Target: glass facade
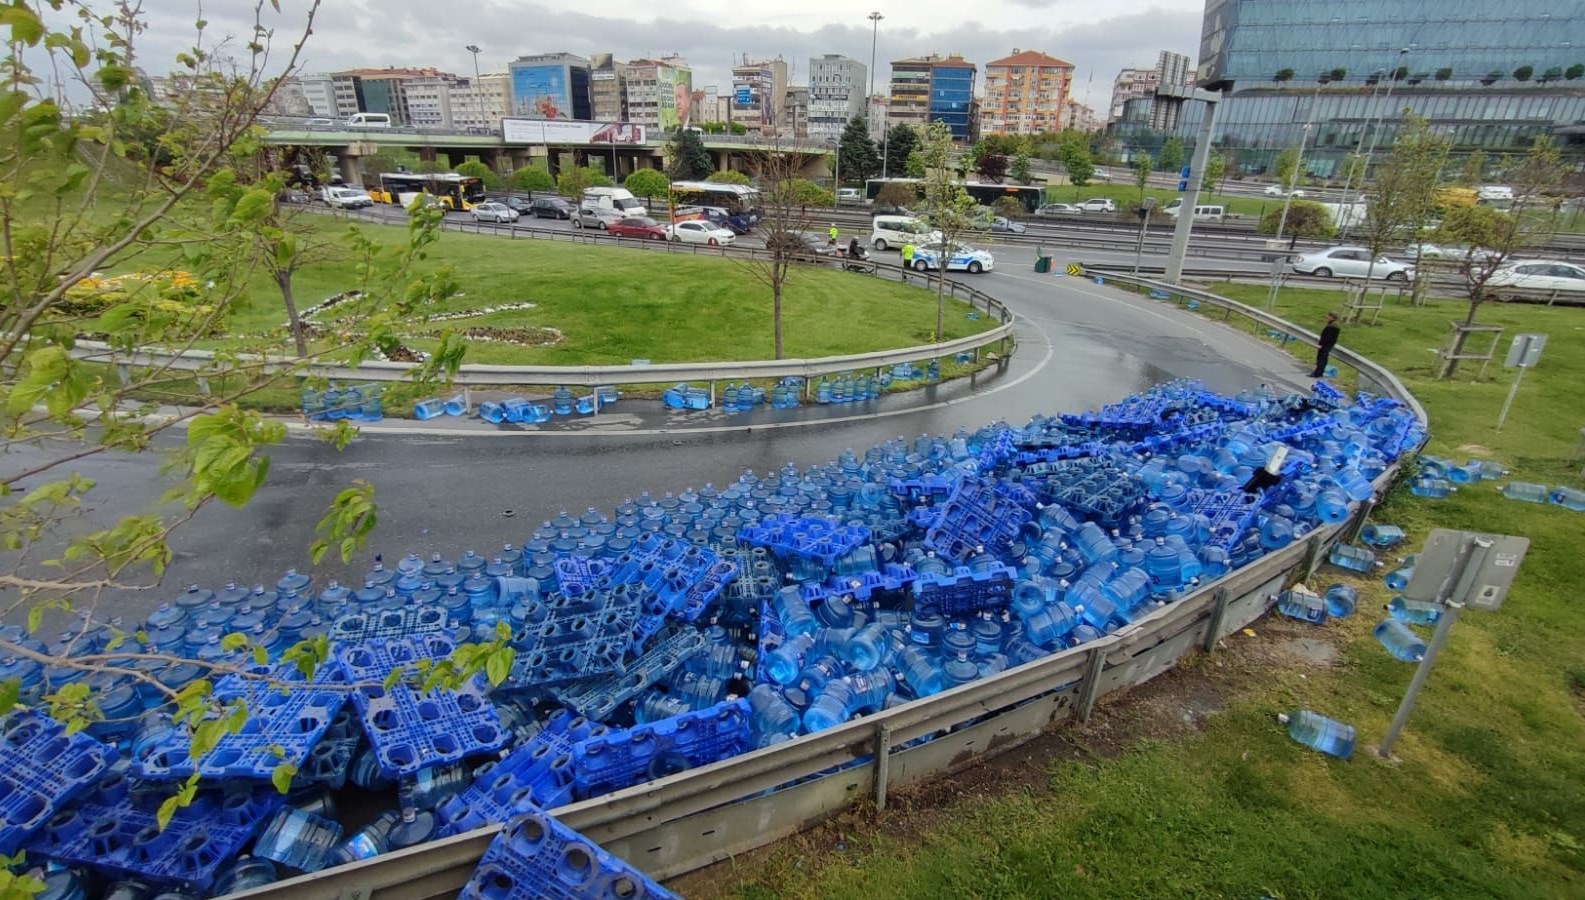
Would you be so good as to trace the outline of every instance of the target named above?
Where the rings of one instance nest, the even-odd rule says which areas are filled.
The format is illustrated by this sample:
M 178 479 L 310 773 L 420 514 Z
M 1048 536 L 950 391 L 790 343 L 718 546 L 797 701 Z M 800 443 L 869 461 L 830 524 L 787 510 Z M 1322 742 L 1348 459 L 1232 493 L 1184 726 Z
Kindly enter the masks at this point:
M 1279 151 L 1305 143 L 1306 168 L 1317 177 L 1329 177 L 1360 143 L 1390 146 L 1407 109 L 1427 119 L 1434 129 L 1452 139 L 1456 155 L 1483 149 L 1489 156 L 1527 148 L 1536 138 L 1585 121 L 1585 5 L 1576 0 L 1206 0 L 1198 76 L 1199 87 L 1223 92 L 1212 142 L 1250 174 L 1265 170 Z M 1185 139 L 1198 136 L 1205 106 L 1188 102 L 1174 132 Z M 1125 126 L 1119 129 L 1125 142 L 1146 149 L 1164 138 Z
M 971 67 L 946 66 L 938 65 L 932 68 L 929 107 L 929 120 L 942 121 L 951 129 L 954 140 L 964 141 L 971 139 L 971 124 L 973 116 L 975 69 Z

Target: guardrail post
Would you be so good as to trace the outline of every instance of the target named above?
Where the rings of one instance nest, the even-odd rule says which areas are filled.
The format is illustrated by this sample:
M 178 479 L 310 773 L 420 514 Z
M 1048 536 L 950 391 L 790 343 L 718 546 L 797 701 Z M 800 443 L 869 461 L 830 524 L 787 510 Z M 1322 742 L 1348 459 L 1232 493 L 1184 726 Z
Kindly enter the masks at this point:
M 204 376 L 198 376 L 195 380 L 200 393 L 203 397 L 208 397 L 212 396 L 208 378 Z
M 116 363 L 116 370 L 119 383 L 123 387 L 129 384 L 131 379 L 130 370 L 130 365 L 126 363 Z
M 877 730 L 874 749 L 874 801 L 876 813 L 883 812 L 886 804 L 889 775 L 889 757 L 891 745 L 891 727 L 882 724 Z
M 1224 619 L 1229 599 L 1227 590 L 1219 587 L 1213 594 L 1213 605 L 1202 647 L 1205 652 L 1209 653 L 1215 650 Z
M 592 393 L 593 411 L 592 416 L 598 416 L 600 409 L 600 402 L 599 385 L 591 385 Z
M 1091 649 L 1086 660 L 1085 672 L 1081 678 L 1077 717 L 1080 722 L 1087 722 L 1091 716 L 1099 691 L 1099 678 L 1104 666 L 1104 648 L 1098 646 Z
M 1343 533 L 1342 540 L 1346 543 L 1352 543 L 1356 541 L 1378 502 L 1379 498 L 1377 494 L 1373 494 L 1362 503 L 1348 526 Z
M 463 389 L 464 409 L 464 413 L 472 413 L 473 405 L 471 395 L 471 387 L 464 385 Z
M 1322 541 L 1320 534 L 1315 534 L 1306 540 L 1307 549 L 1303 563 L 1303 569 L 1305 573 L 1305 580 L 1309 580 L 1314 574 L 1320 563 Z

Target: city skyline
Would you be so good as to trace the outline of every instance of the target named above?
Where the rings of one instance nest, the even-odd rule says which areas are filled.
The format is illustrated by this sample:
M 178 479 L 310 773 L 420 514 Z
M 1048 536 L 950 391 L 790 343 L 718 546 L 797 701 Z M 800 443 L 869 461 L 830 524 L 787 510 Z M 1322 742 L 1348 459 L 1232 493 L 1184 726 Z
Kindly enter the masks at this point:
M 572 11 L 548 4 L 479 0 L 462 16 L 437 17 L 413 0 L 343 0 L 321 9 L 299 67 L 299 73 L 334 72 L 364 67 L 425 66 L 469 77 L 474 66 L 466 45 L 481 45 L 480 68 L 487 72 L 505 71 L 508 63 L 522 54 L 610 52 L 623 59 L 679 54 L 689 60 L 695 88 L 730 85 L 733 58 L 781 56 L 795 65 L 788 82 L 806 85 L 808 59 L 832 52 L 869 62 L 871 33 L 869 9 L 816 0 L 794 13 L 750 12 L 711 0 L 686 0 L 668 5 L 665 18 L 625 12 L 613 0 L 588 0 Z M 889 61 L 931 53 L 956 54 L 977 63 L 1007 55 L 1014 47 L 1038 49 L 1075 63 L 1073 97 L 1095 108 L 1105 107 L 1116 71 L 1131 66 L 1150 66 L 1162 47 L 1192 53 L 1198 44 L 1203 6 L 1198 0 L 1114 0 L 1100 16 L 1077 0 L 993 0 L 975 7 L 976 22 L 957 28 L 923 29 L 913 23 L 945 20 L 950 6 L 930 0 L 912 5 L 909 12 L 881 1 L 872 6 L 883 14 L 877 41 L 877 74 L 884 77 Z M 152 26 L 142 39 L 139 63 L 152 74 L 165 71 L 176 53 L 191 45 L 196 6 L 151 11 Z M 209 0 L 203 8 L 211 42 L 226 34 L 245 35 L 251 31 L 253 4 L 247 0 Z M 307 0 L 283 0 L 279 17 L 265 9 L 278 42 L 288 41 L 307 7 Z M 1029 25 L 1036 16 L 1054 24 Z

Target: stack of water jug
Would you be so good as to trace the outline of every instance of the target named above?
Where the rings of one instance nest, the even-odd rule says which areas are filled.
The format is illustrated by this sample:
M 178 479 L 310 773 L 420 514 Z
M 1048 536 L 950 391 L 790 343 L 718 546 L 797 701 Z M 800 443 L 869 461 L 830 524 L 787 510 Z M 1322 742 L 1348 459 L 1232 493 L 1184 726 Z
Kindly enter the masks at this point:
M 566 385 L 554 388 L 550 404 L 533 403 L 521 396 L 514 396 L 498 401 L 485 401 L 479 404 L 476 411 L 478 417 L 491 424 L 539 424 L 549 421 L 553 416 L 592 415 L 600 408 L 616 402 L 620 398 L 616 387 L 600 386 L 587 395 L 577 396 Z M 461 393 L 448 398 L 434 398 L 421 401 L 414 406 L 414 418 L 428 421 L 442 416 L 461 417 L 469 413 L 469 405 L 466 397 Z
M 17 788 L 0 800 L 0 852 L 25 851 L 30 864 L 49 863 L 56 897 L 203 898 L 477 829 L 503 826 L 464 897 L 667 896 L 663 890 L 559 823 L 545 811 L 876 714 L 1097 639 L 1340 517 L 1369 494 L 1371 482 L 1426 437 L 1411 411 L 1387 399 L 1213 394 L 1197 383 L 1172 382 L 1097 411 L 889 442 L 805 469 L 795 467 L 623 502 L 610 512 L 561 513 L 528 534 L 505 534 L 486 547 L 378 558 L 350 585 L 291 570 L 273 584 L 195 585 L 173 595 L 143 622 L 82 622 L 58 638 L 8 631 L 7 638 L 39 651 L 87 655 L 117 649 L 193 659 L 182 665 L 140 662 L 124 673 L 41 665 L 21 656 L 0 660 L 0 677 L 17 682 L 24 706 L 75 681 L 87 684 L 105 716 L 72 736 L 40 713 L 14 713 L 4 724 L 0 769 Z M 194 758 L 185 724 L 173 724 L 161 688 L 176 689 L 208 676 L 219 704 L 246 704 L 248 725 Z M 427 689 L 415 673 L 467 642 L 503 636 L 516 653 L 509 671 Z M 196 774 L 199 792 L 162 830 L 150 827 L 160 803 Z M 307 675 L 286 655 L 296 643 L 323 638 L 329 659 Z M 1246 493 L 1256 468 L 1278 469 L 1277 485 Z M 604 888 L 580 895 L 566 884 L 573 875 Z M 222 678 L 203 667 L 211 662 L 232 667 Z
M 301 392 L 301 411 L 306 418 L 316 421 L 352 420 L 357 421 L 380 421 L 383 417 L 382 386 L 373 383 L 339 387 L 333 382 L 323 390 L 305 386 Z

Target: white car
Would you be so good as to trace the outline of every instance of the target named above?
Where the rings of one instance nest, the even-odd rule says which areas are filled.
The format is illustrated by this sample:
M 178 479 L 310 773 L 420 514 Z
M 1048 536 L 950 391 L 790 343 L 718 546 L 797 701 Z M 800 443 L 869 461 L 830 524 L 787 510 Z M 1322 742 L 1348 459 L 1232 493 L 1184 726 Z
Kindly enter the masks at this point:
M 947 257 L 946 270 L 951 271 L 964 271 L 974 274 L 993 270 L 994 258 L 990 252 L 962 245 L 954 245 Z M 913 269 L 920 271 L 927 271 L 939 268 L 938 253 L 939 245 L 934 247 L 926 246 L 917 247 L 914 252 Z
M 1084 212 L 1098 212 L 1115 213 L 1117 209 L 1115 201 L 1109 198 L 1090 198 L 1078 204 L 1079 208 Z
M 674 242 L 714 246 L 733 245 L 736 236 L 731 230 L 717 226 L 707 221 L 695 220 L 680 222 L 667 227 L 667 238 Z
M 1413 260 L 1446 260 L 1460 262 L 1472 262 L 1484 265 L 1492 262 L 1500 257 L 1500 252 L 1484 248 L 1473 248 L 1456 244 L 1446 244 L 1418 243 L 1408 245 L 1405 250 L 1405 256 Z
M 320 198 L 328 205 L 335 208 L 354 209 L 373 206 L 373 199 L 367 192 L 360 189 L 336 185 L 323 187 Z
M 1363 277 L 1379 278 L 1391 281 L 1405 281 L 1413 278 L 1413 267 L 1392 261 L 1384 256 L 1377 256 L 1373 264 L 1368 249 L 1359 247 L 1335 247 L 1303 254 L 1290 260 L 1290 268 L 1294 273 L 1319 277 Z
M 519 213 L 503 203 L 494 201 L 488 201 L 474 205 L 472 209 L 473 218 L 479 222 L 513 223 L 519 219 Z
M 1281 186 L 1276 184 L 1267 186 L 1262 193 L 1267 196 L 1278 197 L 1283 197 L 1286 193 Z M 1295 189 L 1290 195 L 1295 198 L 1302 198 L 1306 196 L 1303 190 Z
M 1051 203 L 1039 207 L 1034 214 L 1038 217 L 1057 217 L 1082 214 L 1084 209 L 1076 205 L 1064 203 Z
M 865 200 L 862 192 L 856 188 L 838 188 L 836 194 L 837 203 L 843 205 L 863 205 Z
M 1523 260 L 1505 264 L 1497 268 L 1486 282 L 1487 288 L 1510 288 L 1530 291 L 1551 292 L 1585 293 L 1585 266 L 1570 262 L 1550 260 Z

